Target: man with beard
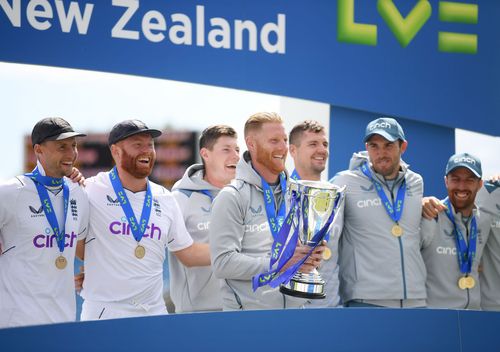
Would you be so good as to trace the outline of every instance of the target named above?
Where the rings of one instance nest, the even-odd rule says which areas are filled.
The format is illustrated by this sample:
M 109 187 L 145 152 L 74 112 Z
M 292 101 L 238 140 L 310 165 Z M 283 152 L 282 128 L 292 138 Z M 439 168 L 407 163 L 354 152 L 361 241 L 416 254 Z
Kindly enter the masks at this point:
M 445 206 L 445 210 L 432 219 L 422 219 L 421 229 L 422 239 L 422 253 L 427 269 L 427 301 L 428 307 L 437 308 L 469 309 L 480 309 L 481 296 L 480 292 L 478 268 L 490 229 L 491 219 L 489 215 L 480 211 L 474 204 L 476 195 L 483 185 L 481 162 L 477 157 L 467 153 L 452 155 L 446 165 L 445 180 L 448 196 L 440 203 Z
M 325 168 L 329 153 L 328 148 L 329 145 L 324 126 L 316 121 L 310 120 L 306 120 L 294 126 L 289 134 L 290 153 L 294 161 L 294 170 L 290 178 L 297 180 L 304 180 L 321 181 L 321 175 Z M 331 232 L 327 237 L 327 246 L 323 254 L 323 261 L 318 270 L 325 281 L 325 289 L 326 299 L 321 299 L 311 300 L 304 306 L 307 308 L 332 307 L 336 307 L 340 305 L 338 270 L 338 245 L 341 229 L 341 225 L 336 219 Z M 341 219 L 341 215 L 337 219 Z
M 475 199 L 478 210 L 481 214 L 481 218 L 486 217 L 491 217 L 489 234 L 482 236 L 487 238 L 483 252 L 479 271 L 481 302 L 481 309 L 485 310 L 500 311 L 500 209 L 500 174 L 484 182 Z M 448 208 L 436 197 L 426 197 L 423 201 L 423 216 L 427 219 L 432 219 L 437 217 L 439 213 L 444 211 Z
M 37 166 L 31 173 L 19 176 L 0 184 L 0 328 L 7 327 L 76 321 L 76 304 L 73 280 L 75 251 L 77 239 L 84 237 L 87 230 L 89 213 L 87 196 L 78 184 L 70 182 L 66 177 L 71 175 L 78 155 L 76 137 L 86 136 L 74 131 L 70 124 L 63 118 L 44 118 L 34 126 L 31 136 L 33 148 L 37 161 Z
M 411 171 L 401 158 L 407 147 L 407 142 L 402 128 L 395 119 L 384 117 L 371 121 L 367 126 L 364 139 L 367 152 L 354 153 L 348 170 L 342 171 L 331 180 L 337 186 L 347 186 L 344 205 L 343 228 L 339 247 L 340 293 L 345 306 L 350 307 L 392 307 L 397 308 L 425 306 L 425 266 L 420 251 L 420 234 L 421 204 L 423 189 L 423 181 L 421 176 Z
M 81 320 L 89 320 L 167 314 L 162 294 L 163 284 L 163 263 L 166 257 L 165 248 L 173 252 L 185 266 L 210 265 L 210 258 L 207 244 L 194 243 L 186 229 L 178 206 L 171 193 L 161 186 L 149 181 L 148 177 L 151 173 L 156 157 L 153 138 L 161 135 L 160 130 L 150 129 L 140 120 L 128 120 L 117 124 L 110 132 L 108 141 L 116 166 L 109 172 L 100 173 L 86 181 L 86 191 L 89 197 L 91 215 L 89 232 L 85 242 L 85 276 L 81 295 L 85 300 L 83 304 Z
M 236 170 L 236 179 L 223 189 L 214 201 L 209 234 L 213 268 L 216 277 L 223 279 L 221 287 L 223 310 L 273 309 L 298 307 L 304 304 L 305 300 L 283 295 L 278 288 L 263 286 L 254 291 L 252 287 L 252 279 L 265 271 L 269 270 L 273 241 L 284 219 L 286 210 L 285 197 L 288 177 L 285 168 L 285 162 L 287 154 L 287 138 L 281 117 L 275 113 L 258 113 L 253 115 L 246 121 L 244 129 L 245 141 L 248 149 L 238 163 Z M 319 246 L 301 268 L 301 272 L 310 272 L 319 264 L 324 246 Z M 296 263 L 309 252 L 309 247 L 298 246 L 284 270 Z
M 212 204 L 219 191 L 235 177 L 236 165 L 239 160 L 239 150 L 236 131 L 232 127 L 224 125 L 217 125 L 206 128 L 200 136 L 199 145 L 202 163 L 190 166 L 186 171 L 182 179 L 177 182 L 171 190 L 180 207 L 186 227 L 193 239 L 199 243 L 209 243 L 208 236 Z M 184 312 L 222 310 L 222 303 L 219 280 L 214 277 L 211 266 L 190 268 L 183 265 L 173 253 L 169 252 L 170 292 L 175 308 L 175 313 Z

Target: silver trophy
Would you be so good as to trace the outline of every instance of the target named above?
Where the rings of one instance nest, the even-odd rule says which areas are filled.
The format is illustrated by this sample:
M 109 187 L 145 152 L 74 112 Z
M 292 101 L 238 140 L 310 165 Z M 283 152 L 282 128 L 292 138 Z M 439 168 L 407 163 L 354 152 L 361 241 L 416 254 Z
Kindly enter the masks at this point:
M 288 191 L 290 200 L 294 191 L 298 198 L 299 214 L 298 219 L 295 219 L 293 225 L 299 227 L 299 231 L 298 235 L 300 243 L 313 247 L 318 244 L 312 239 L 322 230 L 326 230 L 326 233 L 330 233 L 335 218 L 338 214 L 338 210 L 344 199 L 344 192 L 345 187 L 340 188 L 328 182 L 301 180 L 296 182 L 291 182 Z M 299 271 L 292 277 L 288 283 L 280 286 L 280 292 L 292 296 L 310 299 L 321 299 L 326 297 L 324 290 L 325 282 L 316 269 L 310 273 L 302 273 Z M 291 231 L 295 231 L 293 227 Z

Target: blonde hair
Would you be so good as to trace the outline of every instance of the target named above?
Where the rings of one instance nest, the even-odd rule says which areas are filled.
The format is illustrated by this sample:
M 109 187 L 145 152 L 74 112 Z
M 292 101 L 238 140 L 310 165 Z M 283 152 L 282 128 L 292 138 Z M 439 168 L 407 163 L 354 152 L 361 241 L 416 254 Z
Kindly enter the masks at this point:
M 260 130 L 260 129 L 264 123 L 283 123 L 282 119 L 277 113 L 273 112 L 259 112 L 249 117 L 245 124 L 244 129 L 244 137 L 246 138 L 250 132 Z

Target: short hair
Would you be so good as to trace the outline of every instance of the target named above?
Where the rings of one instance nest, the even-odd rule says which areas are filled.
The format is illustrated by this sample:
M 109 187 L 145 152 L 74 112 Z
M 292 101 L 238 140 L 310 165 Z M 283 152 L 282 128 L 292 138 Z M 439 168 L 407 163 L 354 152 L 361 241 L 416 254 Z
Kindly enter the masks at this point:
M 199 140 L 199 149 L 206 148 L 212 150 L 215 144 L 220 137 L 225 136 L 233 138 L 237 138 L 237 133 L 234 128 L 227 125 L 214 125 L 206 128 L 201 134 Z
M 264 123 L 283 123 L 283 119 L 275 112 L 259 112 L 249 117 L 245 124 L 244 129 L 244 136 L 247 137 L 250 132 L 255 131 L 260 129 Z
M 313 120 L 306 120 L 298 124 L 293 127 L 289 134 L 289 144 L 294 145 L 298 147 L 304 132 L 309 131 L 309 132 L 318 133 L 324 131 L 326 128 L 317 121 Z

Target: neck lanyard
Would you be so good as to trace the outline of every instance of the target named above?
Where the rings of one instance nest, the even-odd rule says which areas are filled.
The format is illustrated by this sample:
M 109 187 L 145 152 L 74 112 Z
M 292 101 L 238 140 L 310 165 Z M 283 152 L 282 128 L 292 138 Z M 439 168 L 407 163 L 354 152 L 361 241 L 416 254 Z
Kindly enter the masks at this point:
M 129 201 L 118 175 L 116 166 L 109 172 L 109 177 L 114 190 L 118 199 L 127 219 L 135 239 L 139 244 L 146 230 L 149 220 L 152 208 L 152 194 L 149 181 L 147 181 L 146 195 L 144 201 L 140 221 L 138 222 Z
M 36 187 L 39 198 L 41 202 L 44 213 L 55 236 L 59 250 L 61 254 L 64 252 L 65 244 L 65 227 L 69 198 L 69 188 L 64 179 L 65 178 L 55 178 L 41 175 L 37 166 L 32 172 L 24 175 L 32 179 Z M 56 187 L 58 186 L 62 186 L 63 192 L 63 222 L 61 227 L 60 227 L 56 216 L 47 189 L 44 187 Z
M 460 230 L 455 221 L 452 211 L 452 205 L 447 197 L 444 202 L 447 207 L 445 211 L 447 216 L 453 225 L 456 239 L 457 254 L 459 267 L 461 272 L 465 274 L 469 274 L 472 269 L 472 263 L 474 258 L 476 254 L 477 238 L 477 223 L 475 217 L 476 216 L 472 216 L 470 234 L 469 238 L 468 245 L 463 234 Z

